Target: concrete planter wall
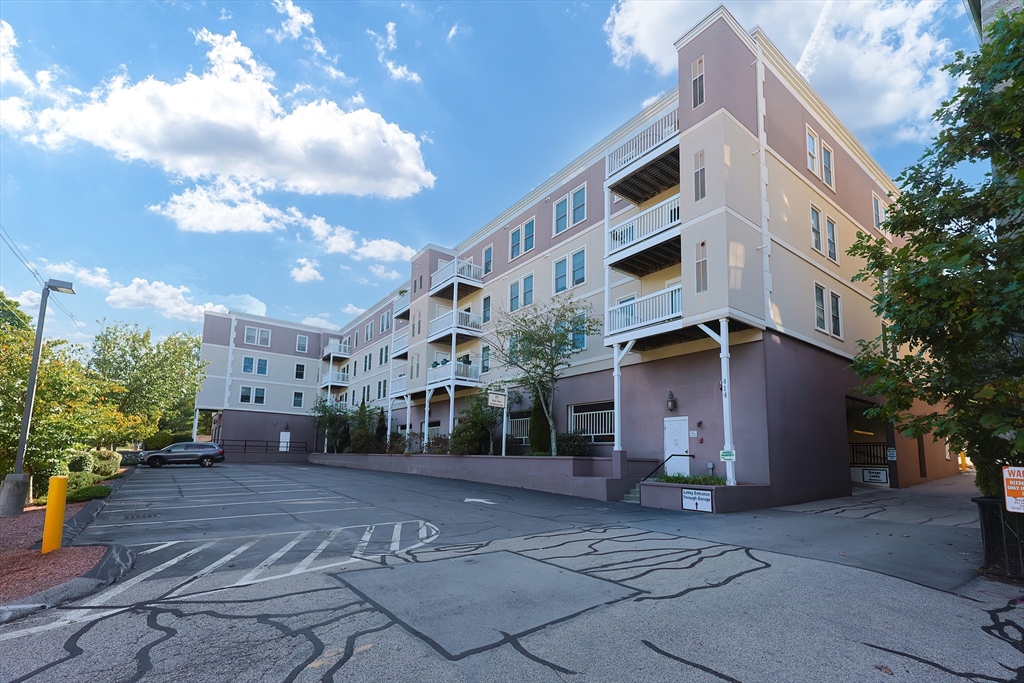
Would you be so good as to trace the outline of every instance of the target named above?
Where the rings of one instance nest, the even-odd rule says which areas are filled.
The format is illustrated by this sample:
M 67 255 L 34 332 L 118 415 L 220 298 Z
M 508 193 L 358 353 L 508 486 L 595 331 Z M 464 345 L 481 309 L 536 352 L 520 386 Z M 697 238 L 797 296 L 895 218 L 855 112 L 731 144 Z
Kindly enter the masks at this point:
M 712 499 L 712 512 L 717 514 L 762 508 L 771 506 L 771 487 L 766 485 L 709 486 L 692 484 L 679 484 L 649 481 L 640 483 L 640 502 L 642 506 L 670 510 L 683 510 L 682 497 L 682 489 L 693 489 L 703 491 L 710 491 Z
M 308 456 L 308 463 L 314 464 L 421 475 L 480 482 L 604 500 L 618 501 L 656 465 L 656 461 L 640 460 L 628 462 L 628 478 L 613 479 L 611 458 L 594 457 L 492 456 L 475 455 L 459 456 L 428 454 L 397 455 L 381 454 L 312 454 Z

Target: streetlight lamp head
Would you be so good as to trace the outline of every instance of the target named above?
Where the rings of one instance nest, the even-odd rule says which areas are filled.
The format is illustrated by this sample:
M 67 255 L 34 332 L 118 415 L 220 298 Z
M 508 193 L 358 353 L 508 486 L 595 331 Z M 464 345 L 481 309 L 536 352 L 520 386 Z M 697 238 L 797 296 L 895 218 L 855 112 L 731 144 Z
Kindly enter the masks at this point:
M 51 279 L 46 282 L 46 288 L 56 292 L 75 295 L 72 282 Z

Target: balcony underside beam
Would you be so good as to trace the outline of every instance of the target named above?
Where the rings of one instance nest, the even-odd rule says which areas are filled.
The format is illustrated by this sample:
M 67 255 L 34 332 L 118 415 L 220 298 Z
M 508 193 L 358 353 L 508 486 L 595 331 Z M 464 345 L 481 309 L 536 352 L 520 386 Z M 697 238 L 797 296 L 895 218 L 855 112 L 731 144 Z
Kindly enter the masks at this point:
M 609 264 L 611 268 L 637 278 L 641 278 L 650 274 L 681 263 L 681 239 L 677 236 L 673 239 L 669 239 L 638 252 L 627 256 L 618 261 L 613 260 L 616 256 L 609 257 Z
M 680 184 L 679 149 L 676 145 L 656 159 L 635 172 L 630 174 L 609 187 L 612 192 L 634 204 L 639 205 Z

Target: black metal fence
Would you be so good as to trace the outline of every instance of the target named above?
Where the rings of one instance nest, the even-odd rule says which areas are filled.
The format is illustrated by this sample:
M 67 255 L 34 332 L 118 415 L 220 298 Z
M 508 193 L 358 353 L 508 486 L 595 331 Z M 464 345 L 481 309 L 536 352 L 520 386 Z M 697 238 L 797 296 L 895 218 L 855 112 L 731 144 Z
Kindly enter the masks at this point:
M 995 497 L 978 497 L 971 500 L 978 505 L 983 545 L 984 562 L 982 569 L 986 572 L 997 575 L 1020 579 L 1024 579 L 1024 514 L 1006 511 L 1003 499 Z
M 881 443 L 849 443 L 850 467 L 885 467 L 888 465 L 887 458 L 887 444 L 883 442 Z
M 259 440 L 229 440 L 221 440 L 219 444 L 226 452 L 239 453 L 266 453 L 277 452 L 300 453 L 308 453 L 307 442 L 293 441 L 286 442 Z

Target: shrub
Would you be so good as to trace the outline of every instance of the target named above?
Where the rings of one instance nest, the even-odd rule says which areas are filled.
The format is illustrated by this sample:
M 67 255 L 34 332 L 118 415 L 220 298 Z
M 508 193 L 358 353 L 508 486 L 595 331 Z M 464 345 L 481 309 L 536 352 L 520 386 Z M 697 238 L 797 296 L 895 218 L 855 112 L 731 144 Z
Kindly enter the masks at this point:
M 551 450 L 550 430 L 547 418 L 539 401 L 535 399 L 531 410 L 529 430 L 529 443 L 532 452 L 537 453 L 550 454 Z
M 191 433 L 176 433 L 171 435 L 171 443 L 185 443 L 192 442 L 193 440 Z
M 33 498 L 46 495 L 49 485 L 49 478 L 52 476 L 67 476 L 69 473 L 65 460 L 53 458 L 40 462 L 37 461 L 30 474 L 32 475 L 31 490 L 31 495 Z
M 695 475 L 672 475 L 662 474 L 656 477 L 656 481 L 661 482 L 683 484 L 693 484 L 702 485 L 723 486 L 727 484 L 727 480 L 719 475 L 709 474 L 704 474 Z
M 73 471 L 68 474 L 68 492 L 70 492 L 90 486 L 94 485 L 94 475 L 87 472 Z
M 447 434 L 438 434 L 428 438 L 426 445 L 426 452 L 437 454 L 446 454 L 450 452 L 450 436 Z
M 166 430 L 158 431 L 152 436 L 145 440 L 145 450 L 159 450 L 172 444 L 173 438 L 172 434 Z
M 102 476 L 109 476 L 118 473 L 121 463 L 121 455 L 115 451 L 103 450 L 99 450 L 92 453 L 93 461 L 93 472 Z
M 109 486 L 88 486 L 69 493 L 67 497 L 67 503 L 73 503 L 82 502 L 98 498 L 103 498 L 111 494 L 111 490 Z
M 390 439 L 388 449 L 388 453 L 393 454 L 400 454 L 405 452 L 406 444 L 406 439 L 403 433 L 393 431 L 390 435 Z
M 559 456 L 576 457 L 583 457 L 588 455 L 589 447 L 589 440 L 579 432 L 572 432 L 570 433 L 559 433 L 557 436 L 557 452 Z
M 486 454 L 490 437 L 490 433 L 478 425 L 460 422 L 453 431 L 450 437 L 450 453 L 454 455 L 467 455 Z
M 382 453 L 386 451 L 385 445 L 379 441 L 374 433 L 361 430 L 356 430 L 352 432 L 351 446 L 344 452 L 361 453 Z
M 79 452 L 71 455 L 67 462 L 68 470 L 72 473 L 90 473 L 93 469 L 93 460 L 91 455 L 86 452 Z

